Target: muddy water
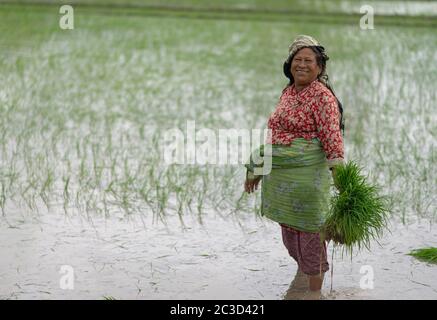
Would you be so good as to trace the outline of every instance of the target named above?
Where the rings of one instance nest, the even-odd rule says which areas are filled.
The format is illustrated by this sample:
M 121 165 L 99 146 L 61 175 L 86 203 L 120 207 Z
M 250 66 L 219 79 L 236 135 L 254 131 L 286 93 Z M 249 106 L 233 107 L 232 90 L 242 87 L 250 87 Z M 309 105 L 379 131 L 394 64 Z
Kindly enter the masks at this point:
M 204 217 L 204 228 L 194 218 L 186 217 L 186 229 L 182 230 L 178 218 L 168 218 L 168 226 L 154 222 L 150 219 L 95 218 L 92 223 L 78 216 L 69 218 L 55 213 L 17 219 L 3 218 L 0 223 L 0 299 L 102 299 L 106 296 L 122 299 L 298 299 L 309 298 L 302 286 L 302 279 L 292 282 L 297 268 L 283 246 L 279 226 L 267 220 L 258 221 L 252 218 L 245 219 L 241 225 L 232 219 L 209 214 Z M 437 244 L 437 227 L 432 228 L 425 222 L 405 226 L 393 221 L 390 234 L 386 234 L 380 242 L 381 247 L 374 243 L 371 252 L 363 251 L 351 259 L 335 253 L 332 288 L 330 271 L 326 275 L 322 293 L 324 299 L 437 299 L 437 266 L 417 261 L 406 254 L 412 249 Z M 61 278 L 66 274 L 60 272 L 62 265 L 72 266 L 74 289 L 61 289 Z M 363 281 L 363 276 L 371 276 L 368 269 L 370 265 L 373 275 L 373 288 L 360 288 L 360 283 L 370 287 L 370 281 Z M 329 248 L 331 264 L 332 244 Z

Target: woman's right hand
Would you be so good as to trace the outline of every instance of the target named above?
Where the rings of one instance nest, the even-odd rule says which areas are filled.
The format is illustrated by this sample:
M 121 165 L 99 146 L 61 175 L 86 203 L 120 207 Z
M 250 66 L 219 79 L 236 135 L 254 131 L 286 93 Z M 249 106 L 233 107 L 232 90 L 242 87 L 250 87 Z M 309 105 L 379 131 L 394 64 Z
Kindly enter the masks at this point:
M 245 187 L 245 191 L 249 193 L 249 194 L 253 192 L 258 189 L 258 186 L 261 179 L 261 177 L 256 177 L 258 178 L 252 179 L 246 178 L 244 186 Z

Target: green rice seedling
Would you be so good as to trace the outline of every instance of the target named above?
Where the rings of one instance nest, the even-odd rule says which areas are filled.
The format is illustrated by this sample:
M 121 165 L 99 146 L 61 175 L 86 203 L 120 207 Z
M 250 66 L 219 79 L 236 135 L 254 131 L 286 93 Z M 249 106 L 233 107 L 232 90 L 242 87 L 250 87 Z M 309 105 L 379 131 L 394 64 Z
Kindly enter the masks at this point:
M 120 202 L 120 206 L 123 210 L 125 212 L 126 216 L 128 216 L 133 212 L 131 208 L 129 196 L 130 192 L 129 194 L 128 186 L 125 185 L 129 182 L 126 182 L 126 184 L 124 184 L 121 196 Z
M 47 168 L 47 176 L 42 186 L 39 194 L 41 199 L 42 199 L 48 210 L 50 209 L 50 202 L 49 204 L 50 198 L 50 192 L 52 188 L 52 185 L 54 180 L 54 176 L 53 171 Z
M 197 208 L 198 220 L 201 221 L 202 221 L 201 215 L 202 217 L 203 206 L 205 198 L 205 195 L 203 191 L 207 189 L 204 189 L 207 187 L 207 183 L 205 179 L 202 179 L 202 187 L 198 189 L 196 193 L 197 197 Z
M 75 145 L 76 147 L 76 154 L 77 158 L 81 158 L 80 142 L 81 141 L 77 140 Z
M 327 237 L 332 239 L 335 244 L 343 245 L 345 249 L 351 253 L 354 247 L 357 246 L 359 250 L 365 247 L 370 250 L 370 241 L 378 239 L 387 225 L 389 209 L 385 197 L 379 195 L 379 191 L 377 187 L 369 183 L 361 173 L 361 168 L 354 161 L 350 161 L 343 165 L 337 166 L 335 174 L 334 183 L 340 191 L 331 200 L 331 206 L 326 220 L 325 229 Z
M 139 193 L 140 192 L 141 197 L 151 210 L 153 211 L 154 209 L 153 203 L 151 199 L 150 198 L 150 194 L 152 190 L 152 188 L 146 179 L 144 179 L 143 184 L 142 188 L 141 186 Z
M 10 191 L 16 182 L 18 181 L 19 175 L 17 171 L 15 163 L 15 159 L 13 158 L 10 164 L 7 174 L 4 175 L 9 179 L 8 188 Z
M 107 195 L 105 192 L 103 195 L 103 201 L 102 199 L 103 207 L 103 211 L 105 215 L 105 218 L 109 218 L 110 216 L 109 210 L 108 207 L 107 199 Z
M 81 211 L 81 201 L 82 191 L 80 187 L 79 186 L 76 190 L 75 200 L 74 204 L 78 211 Z
M 87 175 L 85 159 L 83 157 L 81 160 L 79 171 L 79 182 L 81 185 L 84 179 Z
M 437 248 L 435 247 L 427 247 L 429 248 L 424 248 L 412 250 L 408 255 L 410 255 L 422 261 L 428 262 L 430 263 L 437 264 Z
M 34 211 L 38 211 L 38 207 L 36 203 L 37 192 L 38 188 L 38 184 L 39 178 L 33 173 L 28 176 L 27 185 L 21 193 L 21 195 L 30 210 Z
M 24 201 L 29 209 L 32 210 L 33 210 L 33 204 L 32 206 L 31 196 L 27 196 L 28 191 L 29 191 L 32 186 L 30 183 L 27 183 L 27 186 L 21 192 L 21 196 Z
M 68 204 L 70 200 L 70 194 L 68 190 L 69 188 L 70 176 L 66 177 L 63 177 L 64 183 L 63 200 L 64 198 L 63 206 L 65 214 L 68 214 L 67 211 Z
M 95 143 L 93 143 L 91 147 L 92 153 L 92 159 L 93 169 L 95 184 L 98 185 L 100 184 L 102 173 L 103 167 L 98 165 L 99 145 Z
M 2 215 L 5 216 L 5 209 L 4 211 L 6 200 L 6 190 L 4 181 L 2 179 L 1 183 L 1 187 L 0 202 L 0 206 L 2 210 Z

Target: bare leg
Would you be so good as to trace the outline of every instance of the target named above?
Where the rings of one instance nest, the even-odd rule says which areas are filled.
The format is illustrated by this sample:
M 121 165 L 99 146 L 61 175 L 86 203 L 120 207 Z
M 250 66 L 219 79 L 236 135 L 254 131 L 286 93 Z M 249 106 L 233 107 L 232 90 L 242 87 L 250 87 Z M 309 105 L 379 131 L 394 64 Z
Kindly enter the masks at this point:
M 323 275 L 307 276 L 308 280 L 308 282 L 309 292 L 308 290 L 303 298 L 305 300 L 320 300 L 322 297 L 321 290 L 324 278 L 324 273 L 321 274 Z
M 320 275 L 311 276 L 308 276 L 309 287 L 310 291 L 319 291 L 321 290 L 324 278 L 324 273 L 322 273 L 320 277 Z

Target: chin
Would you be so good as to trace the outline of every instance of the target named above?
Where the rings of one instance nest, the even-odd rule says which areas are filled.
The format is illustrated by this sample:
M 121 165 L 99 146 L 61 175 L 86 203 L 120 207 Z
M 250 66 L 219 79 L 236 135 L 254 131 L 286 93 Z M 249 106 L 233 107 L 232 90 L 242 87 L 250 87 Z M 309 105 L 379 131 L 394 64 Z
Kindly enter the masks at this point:
M 299 83 L 304 84 L 309 83 L 310 81 L 309 79 L 305 78 L 298 77 L 294 79 L 297 80 L 298 80 Z

